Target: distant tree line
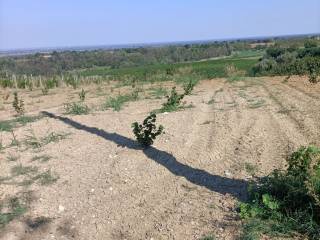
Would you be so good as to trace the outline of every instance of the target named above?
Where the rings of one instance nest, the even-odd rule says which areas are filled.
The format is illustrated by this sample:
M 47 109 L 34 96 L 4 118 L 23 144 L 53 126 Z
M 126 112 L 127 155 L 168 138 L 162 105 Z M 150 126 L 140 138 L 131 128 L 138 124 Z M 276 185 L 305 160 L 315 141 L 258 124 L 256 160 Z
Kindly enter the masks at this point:
M 53 52 L 49 54 L 37 54 L 21 56 L 0 58 L 0 71 L 5 71 L 11 74 L 53 75 L 76 69 L 83 69 L 95 67 L 108 67 L 111 69 L 116 69 L 120 68 L 146 65 L 153 64 L 164 64 L 181 62 L 194 61 L 204 59 L 230 55 L 233 50 L 229 43 L 215 43 L 211 44 L 190 44 L 179 46 L 153 47 L 134 48 L 111 50 L 77 51 Z

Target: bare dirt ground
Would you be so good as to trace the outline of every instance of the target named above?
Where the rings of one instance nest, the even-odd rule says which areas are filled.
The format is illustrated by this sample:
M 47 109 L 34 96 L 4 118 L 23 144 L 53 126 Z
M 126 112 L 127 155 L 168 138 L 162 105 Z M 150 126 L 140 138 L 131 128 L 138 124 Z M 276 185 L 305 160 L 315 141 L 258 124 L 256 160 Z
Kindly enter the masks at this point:
M 4 202 L 16 195 L 29 204 L 26 213 L 16 218 L 0 230 L 0 240 L 28 240 L 71 239 L 88 240 L 125 239 L 129 240 L 144 239 L 199 239 L 210 234 L 218 239 L 236 239 L 239 235 L 241 223 L 237 215 L 236 208 L 238 202 L 246 199 L 246 186 L 255 177 L 265 176 L 276 168 L 284 168 L 286 155 L 303 144 L 320 144 L 320 87 L 308 84 L 306 79 L 292 78 L 286 83 L 279 78 L 256 78 L 238 82 L 228 82 L 224 79 L 203 81 L 196 87 L 193 95 L 186 97 L 187 104 L 192 103 L 194 107 L 177 112 L 158 115 L 157 122 L 165 126 L 166 134 L 160 137 L 150 149 L 141 149 L 135 141 L 130 127 L 132 122 L 143 120 L 150 111 L 159 108 L 166 99 L 147 99 L 129 103 L 121 112 L 99 111 L 83 116 L 63 115 L 62 103 L 77 98 L 77 91 L 68 89 L 54 90 L 52 95 L 31 97 L 35 92 L 23 93 L 28 111 L 35 113 L 41 110 L 46 111 L 46 117 L 14 130 L 15 136 L 21 144 L 2 149 L 0 157 L 0 199 Z M 27 147 L 26 136 L 42 139 L 50 133 L 61 134 L 59 139 L 39 147 Z M 90 86 L 89 101 L 92 106 L 105 99 L 105 95 L 97 96 L 97 86 Z M 10 109 L 10 98 L 0 112 L 2 119 L 10 118 L 13 113 Z M 11 132 L 1 132 L 2 145 L 8 146 L 13 138 Z M 48 171 L 52 174 L 46 177 L 40 177 Z M 24 170 L 20 175 L 17 166 Z

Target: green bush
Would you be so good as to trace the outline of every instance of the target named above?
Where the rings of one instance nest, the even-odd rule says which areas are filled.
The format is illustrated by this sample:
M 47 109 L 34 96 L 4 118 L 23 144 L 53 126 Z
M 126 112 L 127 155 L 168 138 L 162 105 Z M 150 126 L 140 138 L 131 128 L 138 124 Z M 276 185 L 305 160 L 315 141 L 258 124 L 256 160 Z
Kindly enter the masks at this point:
M 135 122 L 132 124 L 133 132 L 136 137 L 137 141 L 141 144 L 146 147 L 152 145 L 157 136 L 162 134 L 164 129 L 164 128 L 161 124 L 157 129 L 156 122 L 156 114 L 152 113 L 154 114 L 151 114 L 144 120 L 142 124 L 137 124 L 139 123 Z
M 320 148 L 312 146 L 301 148 L 287 159 L 288 167 L 285 171 L 276 170 L 269 176 L 263 179 L 257 184 L 253 186 L 250 191 L 250 198 L 249 203 L 240 203 L 240 217 L 245 220 L 243 239 L 259 239 L 260 234 L 266 234 L 272 236 L 291 236 L 299 234 L 305 235 L 310 239 L 320 239 Z

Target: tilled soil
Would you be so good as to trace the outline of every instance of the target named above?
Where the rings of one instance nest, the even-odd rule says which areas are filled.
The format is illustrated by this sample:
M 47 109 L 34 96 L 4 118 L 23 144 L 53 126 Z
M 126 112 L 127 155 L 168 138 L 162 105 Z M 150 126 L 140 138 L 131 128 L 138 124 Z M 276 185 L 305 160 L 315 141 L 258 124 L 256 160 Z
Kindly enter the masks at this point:
M 130 239 L 199 239 L 210 234 L 218 239 L 237 239 L 241 230 L 241 222 L 236 212 L 237 203 L 246 199 L 246 188 L 249 182 L 256 178 L 265 176 L 276 168 L 284 168 L 286 156 L 301 145 L 320 144 L 320 106 L 320 86 L 308 84 L 306 79 L 293 78 L 286 82 L 280 78 L 254 78 L 239 82 L 229 82 L 224 79 L 202 81 L 196 88 L 193 95 L 185 97 L 186 102 L 195 106 L 178 112 L 158 114 L 157 122 L 165 126 L 165 134 L 158 139 L 153 146 L 143 150 L 134 140 L 130 124 L 135 121 L 142 121 L 150 111 L 159 108 L 164 100 L 147 99 L 129 103 L 121 112 L 99 111 L 83 116 L 65 116 L 60 106 L 52 108 L 50 104 L 44 110 L 47 117 L 14 130 L 14 135 L 22 145 L 5 148 L 0 155 L 0 166 L 1 172 L 0 185 L 1 191 L 0 199 L 4 201 L 13 196 L 28 195 L 28 209 L 24 215 L 15 219 L 2 229 L 0 235 L 0 240 L 41 239 L 77 239 L 81 240 Z M 21 165 L 38 167 L 37 174 L 50 170 L 53 175 L 58 177 L 57 181 L 47 185 L 41 185 L 40 181 L 27 182 L 35 173 L 30 172 L 24 175 L 13 176 L 12 167 Z M 61 133 L 63 137 L 46 145 L 34 148 L 25 146 L 24 139 L 30 135 L 40 139 L 52 132 Z M 11 133 L 4 132 L 0 134 L 4 146 L 9 145 L 13 138 Z M 37 161 L 34 156 L 49 156 L 48 161 Z

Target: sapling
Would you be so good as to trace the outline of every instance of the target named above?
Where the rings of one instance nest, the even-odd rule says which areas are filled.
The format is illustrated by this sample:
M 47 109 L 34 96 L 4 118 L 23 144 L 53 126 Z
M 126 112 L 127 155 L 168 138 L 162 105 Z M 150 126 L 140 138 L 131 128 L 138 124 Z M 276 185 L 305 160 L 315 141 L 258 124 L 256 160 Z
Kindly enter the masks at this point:
M 158 128 L 156 125 L 156 114 L 152 113 L 145 119 L 144 120 L 142 124 L 135 122 L 132 125 L 134 135 L 135 135 L 138 142 L 145 147 L 152 145 L 157 136 L 161 135 L 163 132 L 164 128 L 161 124 Z
M 82 90 L 79 94 L 80 101 L 84 102 L 85 101 L 86 93 L 84 89 L 82 89 Z
M 12 104 L 13 107 L 18 115 L 23 115 L 24 113 L 24 101 L 21 99 L 19 99 L 18 94 L 17 92 L 14 92 L 14 100 Z

